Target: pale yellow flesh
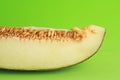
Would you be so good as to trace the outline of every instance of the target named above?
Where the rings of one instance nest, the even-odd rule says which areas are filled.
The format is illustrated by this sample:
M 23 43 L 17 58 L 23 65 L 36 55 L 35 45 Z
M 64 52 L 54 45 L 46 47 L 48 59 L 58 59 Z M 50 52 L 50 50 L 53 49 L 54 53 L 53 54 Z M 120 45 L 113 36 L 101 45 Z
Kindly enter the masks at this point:
M 99 48 L 103 38 L 105 30 L 104 28 L 98 27 L 93 25 L 88 28 L 93 29 L 97 32 L 93 33 L 89 31 L 87 33 L 87 37 L 83 39 L 84 40 L 78 42 L 76 41 L 63 41 L 65 42 L 59 41 L 52 41 L 52 43 L 49 39 L 49 41 L 44 40 L 38 41 L 40 40 L 21 40 L 18 38 L 6 38 L 8 39 L 2 38 L 0 40 L 0 68 L 12 69 L 23 70 L 44 70 L 60 68 L 72 65 L 80 62 L 86 59 L 95 53 L 98 49 Z

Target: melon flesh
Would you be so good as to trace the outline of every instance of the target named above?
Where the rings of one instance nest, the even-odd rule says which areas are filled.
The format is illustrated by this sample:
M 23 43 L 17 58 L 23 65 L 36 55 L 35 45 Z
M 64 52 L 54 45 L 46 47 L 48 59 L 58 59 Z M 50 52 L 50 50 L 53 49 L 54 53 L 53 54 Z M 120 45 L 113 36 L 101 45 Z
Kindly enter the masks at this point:
M 92 25 L 88 27 L 88 30 L 86 30 L 86 37 L 81 40 L 80 42 L 76 41 L 63 41 L 65 42 L 59 41 L 53 41 L 47 40 L 49 41 L 44 40 L 44 39 L 40 41 L 36 40 L 20 40 L 20 39 L 16 37 L 10 38 L 4 39 L 6 38 L 0 38 L 0 68 L 8 69 L 21 70 L 47 70 L 56 69 L 73 65 L 85 60 L 86 59 L 93 55 L 98 49 L 99 48 L 104 37 L 105 30 L 104 28 L 93 25 Z M 94 30 L 94 32 L 90 31 L 93 30 Z

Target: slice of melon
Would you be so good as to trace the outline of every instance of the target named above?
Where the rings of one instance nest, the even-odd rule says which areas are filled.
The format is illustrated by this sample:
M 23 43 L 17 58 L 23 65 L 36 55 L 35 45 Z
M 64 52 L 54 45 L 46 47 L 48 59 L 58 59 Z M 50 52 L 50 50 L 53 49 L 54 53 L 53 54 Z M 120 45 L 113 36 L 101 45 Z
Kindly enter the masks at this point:
M 8 69 L 21 70 L 47 70 L 56 69 L 73 65 L 81 62 L 85 60 L 91 56 L 97 51 L 100 46 L 104 36 L 105 30 L 104 28 L 93 25 L 91 25 L 86 28 L 82 29 L 77 27 L 70 30 L 57 29 L 45 28 L 37 28 L 33 27 L 19 28 L 1 27 L 0 28 L 0 68 Z

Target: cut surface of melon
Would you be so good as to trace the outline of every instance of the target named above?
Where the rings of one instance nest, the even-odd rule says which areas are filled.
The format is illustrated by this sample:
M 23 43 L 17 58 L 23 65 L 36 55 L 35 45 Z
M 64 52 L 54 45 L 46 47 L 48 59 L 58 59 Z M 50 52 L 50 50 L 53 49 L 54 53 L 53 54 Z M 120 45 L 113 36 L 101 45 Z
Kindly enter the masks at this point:
M 56 69 L 60 68 L 65 67 L 76 64 L 83 61 L 88 58 L 96 52 L 100 46 L 104 37 L 105 30 L 103 27 L 99 27 L 94 25 L 91 25 L 84 29 L 84 33 L 80 33 L 82 34 L 85 35 L 80 41 L 72 40 L 66 40 L 66 39 L 62 41 L 54 40 L 48 40 L 44 39 L 44 38 L 40 40 L 34 39 L 21 39 L 18 37 L 3 37 L 5 36 L 0 37 L 0 68 L 8 69 L 23 70 L 47 70 Z M 0 34 L 1 36 L 2 31 L 2 29 Z M 78 28 L 80 29 L 79 31 L 83 29 Z

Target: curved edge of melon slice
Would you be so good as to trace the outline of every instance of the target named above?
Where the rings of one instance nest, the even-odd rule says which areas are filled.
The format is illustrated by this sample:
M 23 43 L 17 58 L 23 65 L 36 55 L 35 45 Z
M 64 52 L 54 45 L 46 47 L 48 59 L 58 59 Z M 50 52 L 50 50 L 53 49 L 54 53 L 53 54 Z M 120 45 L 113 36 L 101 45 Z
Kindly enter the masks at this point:
M 82 41 L 78 42 L 56 42 L 56 41 L 51 43 L 50 41 L 47 42 L 43 40 L 43 41 L 40 42 L 36 41 L 31 41 L 33 40 L 27 41 L 28 40 L 23 41 L 19 41 L 19 39 L 13 38 L 14 39 L 9 38 L 5 40 L 0 40 L 0 49 L 1 47 L 0 54 L 0 67 L 4 69 L 21 70 L 54 70 L 70 66 L 77 64 L 84 61 L 89 58 L 97 52 L 100 47 L 102 42 L 104 38 L 105 32 L 105 28 L 100 27 L 93 25 L 86 27 L 85 30 L 85 34 L 86 34 Z M 10 54 L 8 53 L 11 52 Z
M 53 69 L 50 70 L 55 70 L 64 68 L 71 67 L 75 65 L 77 65 L 87 60 L 97 53 L 100 48 L 101 47 L 104 40 L 104 38 L 106 34 L 106 29 L 100 26 L 93 25 L 89 25 L 91 26 L 88 26 L 86 30 L 89 31 L 90 29 L 90 33 L 93 32 L 91 33 L 96 33 L 94 32 L 98 33 L 97 32 L 99 33 L 100 31 L 101 35 L 101 40 L 99 45 L 97 49 L 96 47 L 96 50 L 91 54 L 89 56 L 82 60 L 77 63 L 64 67 Z M 91 31 L 91 30 L 92 30 L 93 31 Z M 95 32 L 94 31 L 95 29 Z

